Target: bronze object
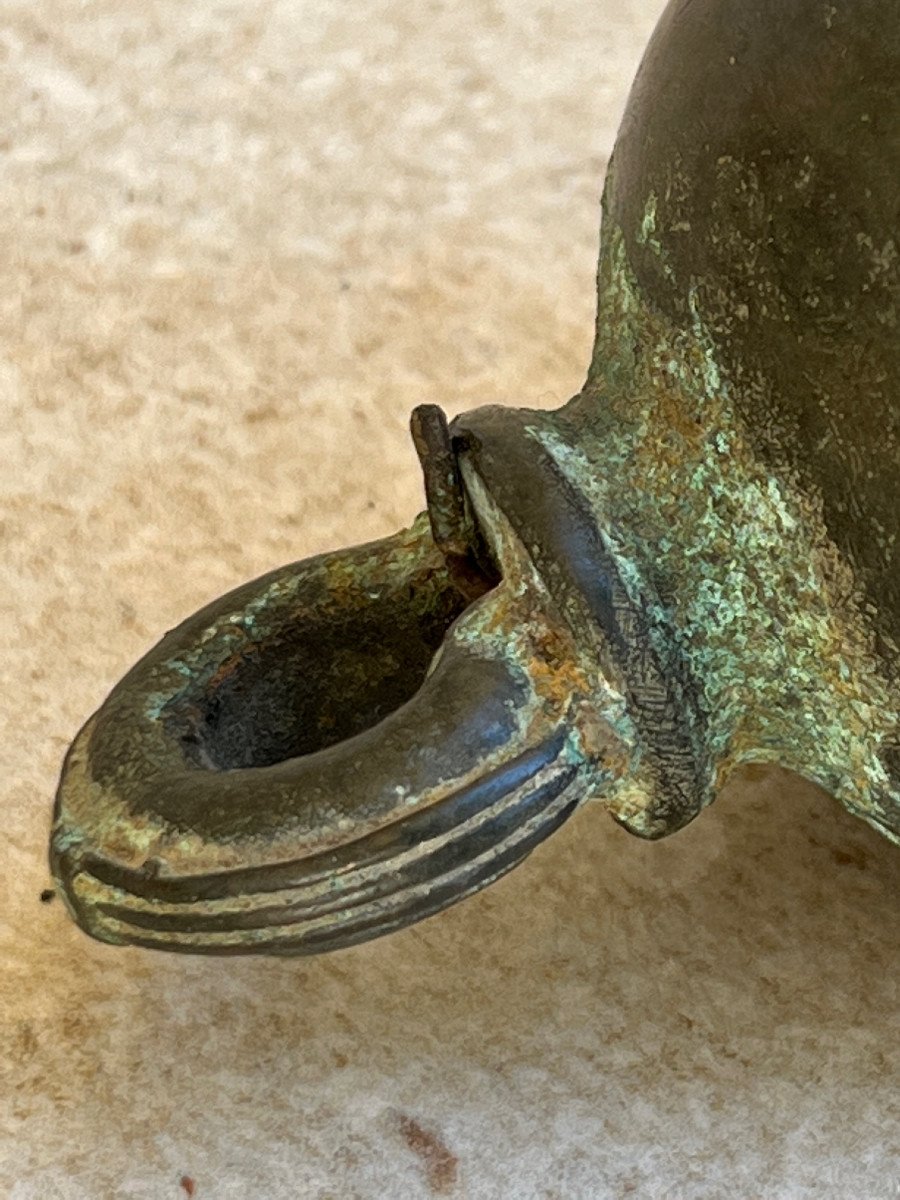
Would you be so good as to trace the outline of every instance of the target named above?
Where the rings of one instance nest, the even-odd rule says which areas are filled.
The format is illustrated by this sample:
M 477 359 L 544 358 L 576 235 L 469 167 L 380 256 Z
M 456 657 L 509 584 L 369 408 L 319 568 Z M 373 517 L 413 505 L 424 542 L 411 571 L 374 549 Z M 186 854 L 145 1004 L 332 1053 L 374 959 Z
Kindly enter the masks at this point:
M 52 833 L 52 869 L 75 920 L 101 940 L 202 953 L 311 953 L 357 943 L 435 912 L 504 874 L 591 797 L 637 836 L 659 838 L 690 822 L 743 762 L 776 762 L 818 782 L 889 838 L 900 842 L 900 583 L 897 208 L 900 36 L 893 0 L 826 5 L 816 0 L 672 0 L 649 45 L 629 100 L 604 189 L 595 350 L 584 389 L 557 413 L 488 407 L 447 424 L 434 405 L 416 411 L 412 430 L 425 472 L 428 513 L 393 538 L 290 565 L 243 586 L 187 619 L 133 668 L 76 737 L 63 768 Z

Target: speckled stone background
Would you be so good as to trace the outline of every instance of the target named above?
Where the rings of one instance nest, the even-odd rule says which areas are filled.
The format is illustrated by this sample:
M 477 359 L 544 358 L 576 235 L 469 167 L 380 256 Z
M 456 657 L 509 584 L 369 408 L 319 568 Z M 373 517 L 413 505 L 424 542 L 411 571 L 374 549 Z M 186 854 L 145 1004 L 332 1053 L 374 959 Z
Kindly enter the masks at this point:
M 71 925 L 58 901 L 42 905 L 48 816 L 59 763 L 71 735 L 118 677 L 167 628 L 222 590 L 283 561 L 394 530 L 422 505 L 406 415 L 422 399 L 455 410 L 491 401 L 555 406 L 578 388 L 589 357 L 600 182 L 628 85 L 660 0 L 374 0 L 356 5 L 333 0 L 3 0 L 0 24 L 0 420 L 3 564 L 2 858 L 0 916 L 0 1194 L 13 1200 L 214 1200 L 485 1198 L 884 1198 L 900 1196 L 898 982 L 900 854 L 815 789 L 773 772 L 749 778 L 682 834 L 654 846 L 633 841 L 598 809 L 584 810 L 524 866 L 482 896 L 391 939 L 309 961 L 194 960 L 94 945 Z

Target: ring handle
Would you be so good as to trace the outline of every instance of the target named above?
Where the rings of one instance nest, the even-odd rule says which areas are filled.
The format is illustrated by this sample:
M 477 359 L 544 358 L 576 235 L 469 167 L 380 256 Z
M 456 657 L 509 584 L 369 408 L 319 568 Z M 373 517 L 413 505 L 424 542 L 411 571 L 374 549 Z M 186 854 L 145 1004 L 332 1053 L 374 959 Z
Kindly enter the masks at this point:
M 436 912 L 508 871 L 567 818 L 589 790 L 625 771 L 625 751 L 612 729 L 588 714 L 589 685 L 579 675 L 577 652 L 539 582 L 512 572 L 466 608 L 421 518 L 411 530 L 381 542 L 296 563 L 223 597 L 184 622 L 133 668 L 80 733 L 66 761 L 56 803 L 51 865 L 67 903 L 80 926 L 101 940 L 200 953 L 314 953 L 366 940 Z M 291 725 L 312 712 L 323 683 L 340 711 L 350 697 L 361 711 L 344 715 L 338 732 L 349 732 L 307 752 L 277 757 L 279 749 L 307 746 Z M 385 664 L 393 664 L 407 690 L 418 677 L 442 622 L 444 635 L 419 687 L 383 716 L 384 704 L 399 691 Z M 404 668 L 396 662 L 400 642 L 412 659 Z

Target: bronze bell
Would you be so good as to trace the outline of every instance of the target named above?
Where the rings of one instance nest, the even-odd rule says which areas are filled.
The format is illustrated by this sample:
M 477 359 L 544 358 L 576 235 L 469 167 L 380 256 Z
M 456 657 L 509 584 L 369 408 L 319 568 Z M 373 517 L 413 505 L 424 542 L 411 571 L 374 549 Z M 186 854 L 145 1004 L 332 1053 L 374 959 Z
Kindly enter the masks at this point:
M 850 7 L 805 0 L 672 0 L 644 56 L 620 131 L 605 186 L 595 348 L 584 389 L 557 413 L 486 407 L 448 424 L 434 405 L 415 411 L 412 430 L 424 468 L 429 511 L 393 538 L 286 566 L 221 597 L 171 632 L 127 674 L 74 740 L 63 769 L 52 832 L 52 868 L 76 922 L 105 941 L 200 953 L 311 953 L 357 943 L 436 912 L 508 871 L 589 798 L 600 801 L 633 834 L 656 839 L 682 827 L 713 799 L 739 763 L 775 762 L 817 782 L 885 835 L 900 842 L 900 585 L 897 201 L 900 172 L 900 30 L 894 0 L 858 0 Z

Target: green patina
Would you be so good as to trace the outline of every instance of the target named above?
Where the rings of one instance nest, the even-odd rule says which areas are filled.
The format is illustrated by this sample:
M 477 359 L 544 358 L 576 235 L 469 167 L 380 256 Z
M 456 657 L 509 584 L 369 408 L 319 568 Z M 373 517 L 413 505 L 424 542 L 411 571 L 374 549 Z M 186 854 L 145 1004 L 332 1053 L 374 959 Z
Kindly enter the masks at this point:
M 588 387 L 593 408 L 591 423 L 578 423 L 579 397 L 572 405 L 578 431 L 577 446 L 567 437 L 565 424 L 535 423 L 534 433 L 583 495 L 589 498 L 630 597 L 648 612 L 650 637 L 661 656 L 676 646 L 701 691 L 701 716 L 690 736 L 704 750 L 708 772 L 707 803 L 735 765 L 747 761 L 776 761 L 820 782 L 852 810 L 895 838 L 896 804 L 878 750 L 898 725 L 897 703 L 875 653 L 862 602 L 826 531 L 815 499 L 762 464 L 738 415 L 692 289 L 689 297 L 690 329 L 680 328 L 647 306 L 635 281 L 621 231 L 605 227 L 601 265 L 598 340 Z M 652 241 L 657 201 L 649 198 L 640 235 L 662 257 L 662 247 Z

